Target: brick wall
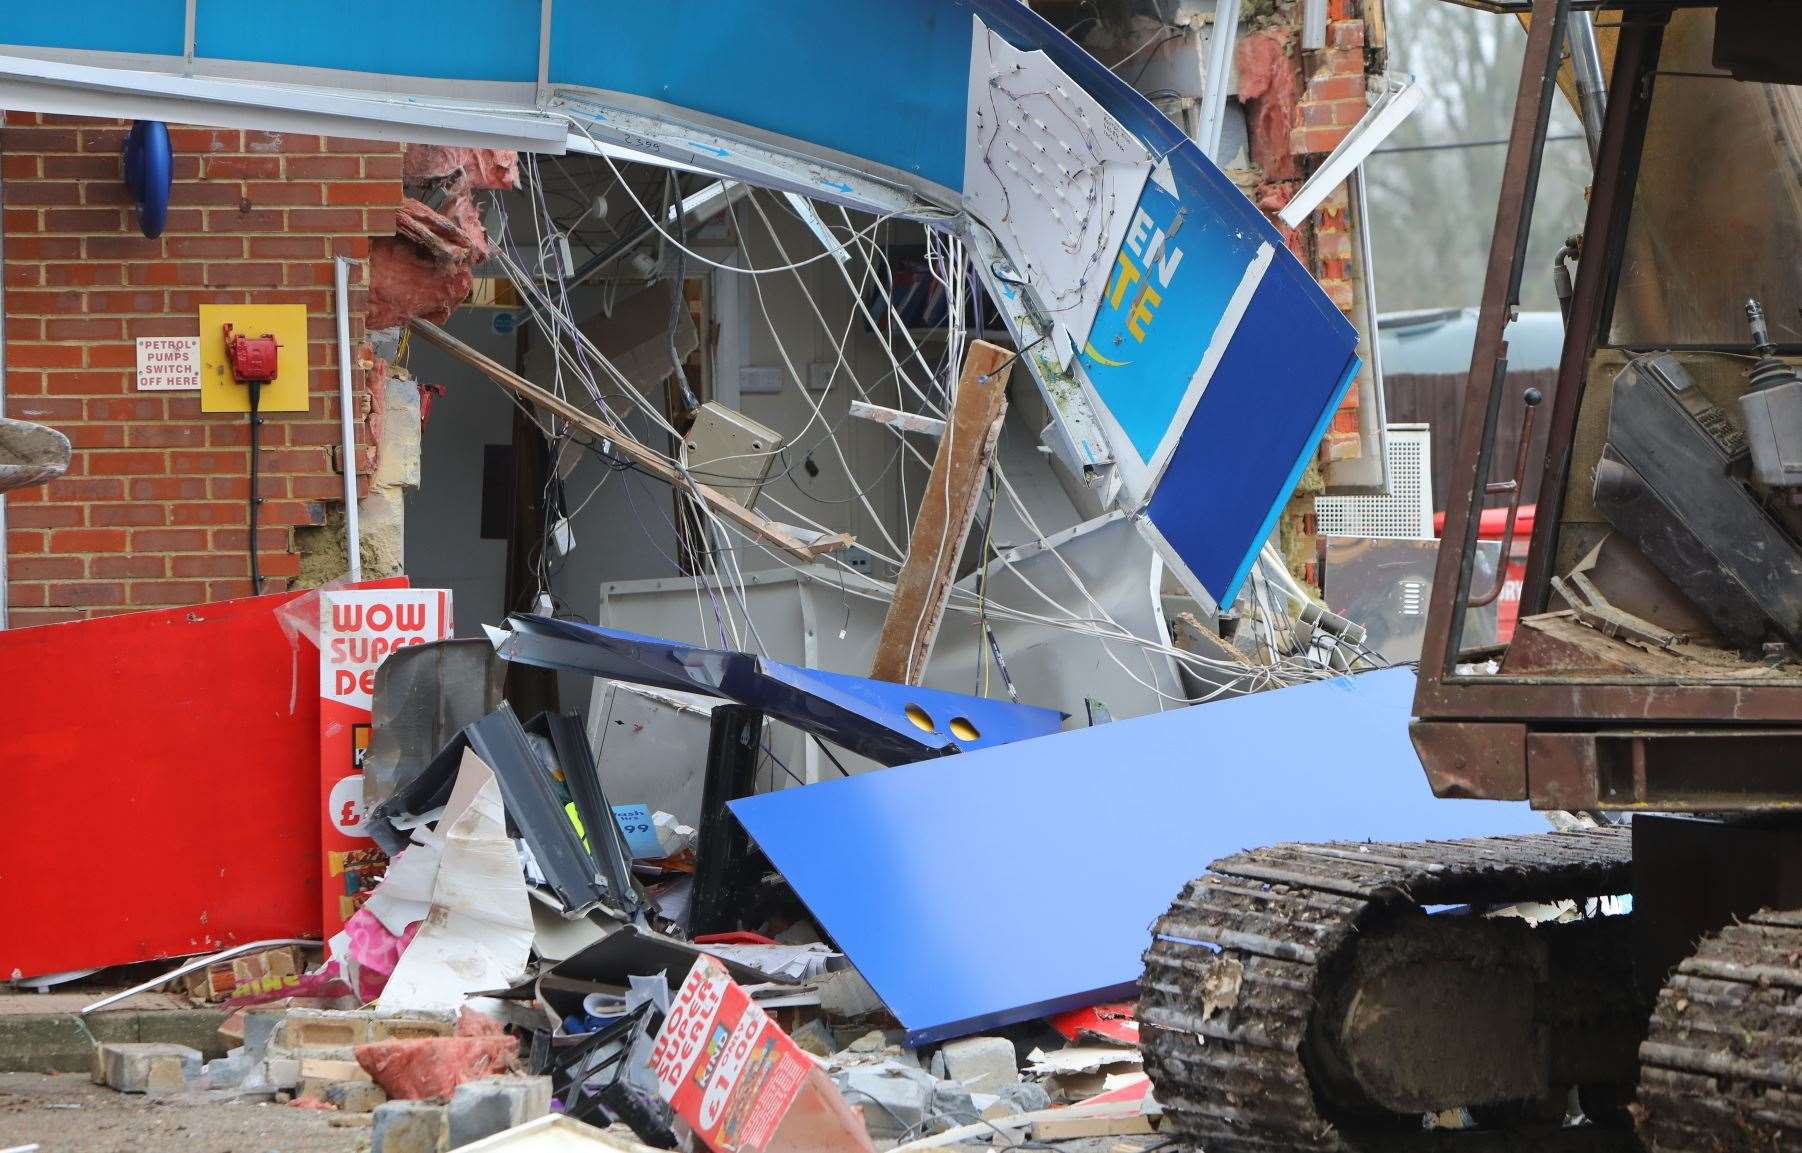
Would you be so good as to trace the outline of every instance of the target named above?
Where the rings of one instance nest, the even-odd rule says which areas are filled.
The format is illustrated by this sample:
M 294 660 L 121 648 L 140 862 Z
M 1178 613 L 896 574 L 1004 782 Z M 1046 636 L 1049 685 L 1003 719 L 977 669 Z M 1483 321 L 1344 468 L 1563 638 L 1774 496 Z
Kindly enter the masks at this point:
M 198 394 L 135 391 L 135 338 L 197 335 L 199 304 L 298 303 L 308 307 L 311 406 L 306 412 L 268 414 L 262 430 L 259 553 L 265 591 L 283 590 L 300 569 L 294 529 L 324 523 L 327 505 L 343 498 L 333 447 L 339 442 L 333 256 L 351 256 L 352 338 L 362 341 L 369 239 L 393 234 L 394 207 L 401 199 L 401 145 L 290 134 L 171 126 L 175 181 L 164 236 L 143 238 L 121 175 L 122 124 L 8 112 L 0 129 L 0 201 L 4 201 L 6 415 L 54 426 L 69 436 L 76 452 L 67 475 L 43 487 L 16 490 L 7 497 L 10 608 L 13 626 L 248 595 L 248 428 L 243 414 L 201 414 Z M 358 357 L 359 435 L 368 444 L 367 355 Z

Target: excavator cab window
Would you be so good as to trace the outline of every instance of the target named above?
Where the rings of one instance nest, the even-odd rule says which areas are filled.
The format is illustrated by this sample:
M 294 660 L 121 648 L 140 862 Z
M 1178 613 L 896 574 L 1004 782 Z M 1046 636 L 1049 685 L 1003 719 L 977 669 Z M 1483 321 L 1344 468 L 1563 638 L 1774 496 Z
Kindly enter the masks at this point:
M 1741 81 L 1714 62 L 1723 55 L 1738 60 L 1739 50 L 1720 42 L 1719 32 L 1734 30 L 1729 18 L 1699 8 L 1676 13 L 1666 31 L 1655 74 L 1625 245 L 1619 265 L 1605 344 L 1639 350 L 1692 348 L 1753 351 L 1744 307 L 1749 298 L 1760 301 L 1774 342 L 1782 351 L 1802 351 L 1802 84 Z

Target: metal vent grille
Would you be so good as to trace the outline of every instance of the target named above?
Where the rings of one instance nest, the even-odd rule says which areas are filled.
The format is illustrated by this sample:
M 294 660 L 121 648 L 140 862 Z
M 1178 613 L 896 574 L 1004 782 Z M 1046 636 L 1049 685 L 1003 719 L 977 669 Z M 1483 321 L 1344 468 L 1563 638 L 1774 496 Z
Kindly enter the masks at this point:
M 1430 427 L 1423 424 L 1389 425 L 1386 451 L 1390 493 L 1385 496 L 1317 497 L 1315 508 L 1319 535 L 1387 539 L 1431 539 L 1433 535 L 1433 502 L 1431 488 Z

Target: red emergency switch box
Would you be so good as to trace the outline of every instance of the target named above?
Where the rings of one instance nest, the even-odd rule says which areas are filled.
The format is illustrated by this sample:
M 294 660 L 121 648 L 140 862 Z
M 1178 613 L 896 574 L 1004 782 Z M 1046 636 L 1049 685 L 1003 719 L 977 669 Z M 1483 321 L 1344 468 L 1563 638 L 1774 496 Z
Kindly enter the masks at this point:
M 233 336 L 233 325 L 226 323 L 223 327 L 224 346 L 227 360 L 236 381 L 245 384 L 266 384 L 277 376 L 278 343 L 274 335 L 266 334 L 257 337 Z

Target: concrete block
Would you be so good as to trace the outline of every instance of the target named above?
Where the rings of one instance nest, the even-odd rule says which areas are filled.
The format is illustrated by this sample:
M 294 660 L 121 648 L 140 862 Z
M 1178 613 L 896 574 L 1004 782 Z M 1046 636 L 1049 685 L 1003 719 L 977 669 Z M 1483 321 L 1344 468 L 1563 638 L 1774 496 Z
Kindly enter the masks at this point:
M 349 1049 L 369 1041 L 372 1016 L 369 1012 L 292 1009 L 286 1014 L 276 1032 L 276 1043 L 284 1048 L 298 1051 L 314 1049 Z
M 265 1055 L 277 1028 L 282 1022 L 286 1011 L 278 1008 L 253 1007 L 246 1010 L 242 1019 L 243 1034 L 241 1044 L 246 1051 L 259 1058 Z
M 120 1043 L 100 1046 L 105 1084 L 121 1092 L 134 1093 L 156 1093 L 181 1091 L 191 1079 L 201 1076 L 202 1058 L 199 1051 L 185 1046 L 157 1043 Z
M 1020 1082 L 1017 1056 L 1013 1043 L 1005 1038 L 978 1036 L 945 1043 L 934 1060 L 934 1072 L 944 1078 L 958 1083 L 972 1092 L 999 1093 L 1008 1086 Z
M 466 1082 L 458 1086 L 451 1097 L 448 1109 L 449 1148 L 456 1149 L 544 1116 L 549 1112 L 551 1096 L 551 1079 L 546 1076 L 496 1076 Z
M 386 1102 L 374 1109 L 370 1153 L 439 1153 L 440 1137 L 445 1128 L 446 1106 L 422 1101 L 403 1100 Z
M 370 1113 L 388 1100 L 386 1093 L 371 1081 L 342 1081 L 330 1085 L 325 1092 L 324 1100 L 345 1113 Z
M 299 1077 L 304 1080 L 317 1080 L 330 1082 L 351 1081 L 367 1082 L 373 1080 L 356 1060 L 327 1060 L 303 1057 L 299 1062 Z
M 417 1017 L 397 1017 L 393 1018 L 378 1018 L 371 1022 L 370 1037 L 371 1042 L 412 1040 L 427 1038 L 452 1036 L 454 1029 L 454 1021 L 431 1018 Z
M 837 1075 L 834 1080 L 852 1105 L 861 1106 L 865 1127 L 873 1140 L 901 1139 L 921 1132 L 934 1089 L 932 1079 L 923 1073 L 891 1062 L 883 1065 L 854 1068 Z
M 298 1086 L 300 1079 L 300 1060 L 296 1058 L 277 1057 L 267 1059 L 264 1063 L 264 1071 L 263 1082 L 270 1088 L 280 1090 L 293 1090 Z

